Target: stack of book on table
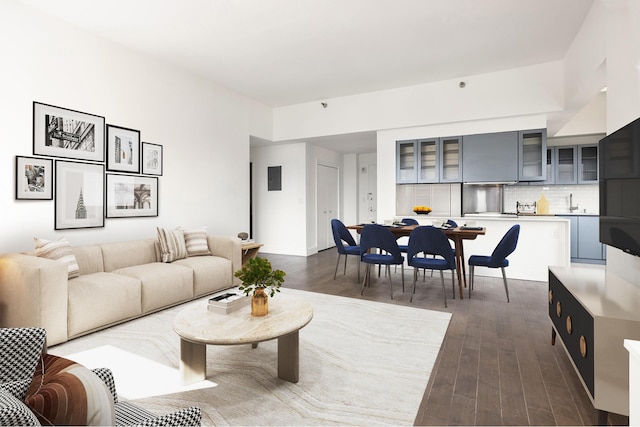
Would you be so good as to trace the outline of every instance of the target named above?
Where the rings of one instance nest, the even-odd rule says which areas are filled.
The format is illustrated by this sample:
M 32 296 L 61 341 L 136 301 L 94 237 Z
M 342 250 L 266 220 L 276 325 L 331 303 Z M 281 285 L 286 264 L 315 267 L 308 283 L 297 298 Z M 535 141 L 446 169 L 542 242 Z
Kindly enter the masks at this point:
M 208 310 L 218 314 L 227 314 L 237 310 L 242 307 L 249 305 L 251 298 L 250 296 L 246 296 L 237 288 L 232 288 L 216 293 L 210 297 L 208 303 Z

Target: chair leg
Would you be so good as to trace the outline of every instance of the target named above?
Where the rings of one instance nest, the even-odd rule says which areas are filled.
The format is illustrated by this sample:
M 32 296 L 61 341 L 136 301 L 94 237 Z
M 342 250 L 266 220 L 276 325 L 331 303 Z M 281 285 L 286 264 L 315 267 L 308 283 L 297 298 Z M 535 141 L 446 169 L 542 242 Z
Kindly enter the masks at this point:
M 507 280 L 504 267 L 501 267 L 503 279 L 504 284 L 507 298 L 507 301 L 510 302 L 509 299 L 509 293 L 508 289 Z
M 473 290 L 474 282 L 474 267 L 476 266 L 470 265 L 469 268 L 470 274 L 468 290 L 468 295 L 470 299 L 472 288 Z
M 402 264 L 401 267 L 402 283 L 402 289 L 404 294 L 405 288 L 404 283 L 405 285 L 404 278 L 404 264 Z
M 447 308 L 446 292 L 444 280 L 444 275 L 442 270 L 440 270 L 440 274 L 442 286 L 444 297 L 445 304 L 445 308 Z
M 345 255 L 344 268 L 343 274 L 346 275 L 346 270 L 348 255 Z
M 367 264 L 364 277 L 362 284 L 361 291 L 361 295 L 363 295 L 365 284 L 366 284 L 370 274 L 370 265 L 372 264 Z
M 392 300 L 393 298 L 392 282 L 390 272 L 390 267 L 387 263 L 385 270 L 386 274 L 388 275 L 390 290 L 390 296 Z
M 414 267 L 413 282 L 413 288 L 410 299 L 410 302 L 412 302 L 413 296 L 415 293 L 416 287 L 416 283 L 418 272 L 417 268 Z
M 455 279 L 455 271 L 453 270 L 451 270 L 452 276 L 452 292 L 454 301 L 456 297 L 456 292 Z
M 337 272 L 340 260 L 341 255 L 342 254 L 338 253 L 338 258 L 336 263 L 336 267 L 334 273 L 334 281 L 336 278 Z M 345 262 L 346 260 L 346 254 L 345 256 Z
M 362 263 L 360 259 L 358 261 L 358 265 L 357 280 L 359 284 L 360 281 L 360 268 Z

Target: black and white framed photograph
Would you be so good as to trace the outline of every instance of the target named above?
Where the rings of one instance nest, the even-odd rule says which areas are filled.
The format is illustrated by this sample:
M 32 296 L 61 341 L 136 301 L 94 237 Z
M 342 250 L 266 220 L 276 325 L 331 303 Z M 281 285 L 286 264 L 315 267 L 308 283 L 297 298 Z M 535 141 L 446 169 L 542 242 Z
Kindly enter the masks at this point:
M 162 170 L 163 162 L 163 149 L 162 145 L 144 142 L 142 142 L 142 174 L 161 176 L 163 174 Z
M 140 173 L 140 131 L 108 124 L 106 126 L 107 139 L 106 160 L 107 170 L 112 171 L 136 173 Z
M 52 200 L 53 196 L 53 161 L 50 159 L 36 158 L 32 157 L 16 156 L 16 199 L 21 200 Z
M 55 164 L 55 230 L 68 229 L 104 227 L 104 181 L 105 173 L 103 164 L 88 163 L 57 160 Z
M 132 175 L 110 174 L 106 174 L 106 182 L 107 218 L 144 217 L 158 216 L 158 178 Z
M 104 162 L 105 117 L 41 103 L 33 102 L 33 154 L 99 162 Z

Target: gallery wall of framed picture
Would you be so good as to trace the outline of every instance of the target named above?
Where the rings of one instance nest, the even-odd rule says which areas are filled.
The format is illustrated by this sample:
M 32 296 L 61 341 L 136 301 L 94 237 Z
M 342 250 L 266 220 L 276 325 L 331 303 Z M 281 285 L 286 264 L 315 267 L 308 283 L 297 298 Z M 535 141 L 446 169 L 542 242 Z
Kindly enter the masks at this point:
M 33 101 L 33 156 L 15 156 L 15 200 L 54 200 L 54 226 L 55 230 L 104 227 L 106 218 L 158 217 L 159 195 L 159 176 L 163 176 L 163 145 L 141 141 L 141 130 L 106 123 L 104 116 Z

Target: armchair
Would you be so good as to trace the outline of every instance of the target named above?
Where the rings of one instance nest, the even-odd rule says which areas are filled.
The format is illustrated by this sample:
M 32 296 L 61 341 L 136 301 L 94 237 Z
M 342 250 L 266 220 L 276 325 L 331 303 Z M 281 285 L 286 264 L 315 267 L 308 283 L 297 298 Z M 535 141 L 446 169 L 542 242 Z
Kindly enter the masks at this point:
M 72 361 L 57 356 L 47 355 L 45 346 L 46 332 L 41 328 L 0 328 L 0 425 L 41 425 L 41 420 L 50 421 L 51 414 L 55 415 L 59 424 L 71 424 L 71 418 L 76 424 L 78 417 L 85 417 L 87 425 L 94 423 L 101 424 L 158 426 L 199 426 L 201 422 L 201 410 L 196 407 L 190 407 L 162 416 L 158 416 L 129 402 L 119 402 L 112 373 L 108 368 L 102 368 L 91 371 Z M 74 410 L 72 406 L 77 398 L 85 405 L 80 410 Z M 83 393 L 82 399 L 78 394 L 79 389 Z

